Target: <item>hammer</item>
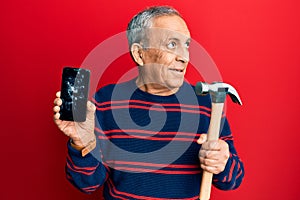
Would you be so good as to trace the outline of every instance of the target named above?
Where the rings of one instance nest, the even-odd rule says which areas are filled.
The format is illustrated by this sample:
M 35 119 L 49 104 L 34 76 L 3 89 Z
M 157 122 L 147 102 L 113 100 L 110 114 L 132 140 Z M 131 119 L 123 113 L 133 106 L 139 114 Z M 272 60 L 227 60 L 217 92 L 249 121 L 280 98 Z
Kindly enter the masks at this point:
M 233 102 L 242 105 L 241 100 L 237 92 L 231 85 L 224 83 L 218 82 L 210 84 L 205 83 L 201 82 L 198 82 L 195 87 L 195 91 L 197 95 L 205 95 L 209 93 L 211 96 L 212 101 L 211 116 L 210 122 L 207 135 L 207 140 L 209 141 L 214 140 L 218 140 L 220 132 L 220 127 L 223 109 L 227 93 L 231 98 Z M 211 187 L 213 174 L 207 171 L 203 171 L 199 199 L 202 200 L 209 200 L 210 198 Z

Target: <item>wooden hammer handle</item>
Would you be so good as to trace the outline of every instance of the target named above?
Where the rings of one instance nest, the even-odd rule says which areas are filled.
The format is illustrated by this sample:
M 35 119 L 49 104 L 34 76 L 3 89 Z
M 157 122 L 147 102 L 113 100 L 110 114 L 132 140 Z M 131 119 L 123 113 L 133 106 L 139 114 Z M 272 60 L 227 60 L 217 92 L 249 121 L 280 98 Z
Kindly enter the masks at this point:
M 219 139 L 220 131 L 220 127 L 224 103 L 212 103 L 212 107 L 211 116 L 210 122 L 207 135 L 207 139 L 208 141 L 217 140 Z M 205 171 L 203 171 L 202 180 L 200 190 L 199 200 L 209 200 L 210 198 L 211 187 L 213 174 L 209 172 Z

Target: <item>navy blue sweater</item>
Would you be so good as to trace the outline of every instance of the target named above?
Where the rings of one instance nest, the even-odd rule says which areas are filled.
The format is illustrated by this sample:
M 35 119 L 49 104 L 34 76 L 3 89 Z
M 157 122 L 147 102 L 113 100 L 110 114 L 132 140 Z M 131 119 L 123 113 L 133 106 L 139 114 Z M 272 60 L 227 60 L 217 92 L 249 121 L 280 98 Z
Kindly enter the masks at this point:
M 136 87 L 134 80 L 121 84 L 105 86 L 96 93 L 94 99 L 96 107 L 96 121 L 95 134 L 98 139 L 97 147 L 85 157 L 81 157 L 80 152 L 74 149 L 68 143 L 68 152 L 66 169 L 67 179 L 83 192 L 89 193 L 104 185 L 103 195 L 107 199 L 198 199 L 202 173 L 200 166 L 198 155 L 201 146 L 196 142 L 201 134 L 206 134 L 208 129 L 211 109 L 211 103 L 209 95 L 205 96 L 195 96 L 194 87 L 185 82 L 176 94 L 168 96 L 157 96 L 142 91 Z M 244 175 L 243 164 L 239 158 L 233 144 L 233 138 L 227 120 L 223 116 L 220 138 L 229 144 L 230 156 L 224 171 L 213 177 L 213 185 L 220 189 L 225 190 L 235 189 L 240 185 Z

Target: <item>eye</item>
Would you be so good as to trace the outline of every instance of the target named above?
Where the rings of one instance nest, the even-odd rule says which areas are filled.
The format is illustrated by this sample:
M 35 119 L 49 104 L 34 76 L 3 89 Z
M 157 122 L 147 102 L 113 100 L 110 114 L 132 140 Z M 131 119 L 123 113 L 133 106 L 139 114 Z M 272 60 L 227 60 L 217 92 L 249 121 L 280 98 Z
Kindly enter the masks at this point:
M 188 48 L 190 47 L 190 42 L 189 41 L 185 43 L 185 47 Z
M 176 42 L 172 41 L 168 43 L 167 46 L 168 49 L 174 49 L 176 46 L 177 45 Z

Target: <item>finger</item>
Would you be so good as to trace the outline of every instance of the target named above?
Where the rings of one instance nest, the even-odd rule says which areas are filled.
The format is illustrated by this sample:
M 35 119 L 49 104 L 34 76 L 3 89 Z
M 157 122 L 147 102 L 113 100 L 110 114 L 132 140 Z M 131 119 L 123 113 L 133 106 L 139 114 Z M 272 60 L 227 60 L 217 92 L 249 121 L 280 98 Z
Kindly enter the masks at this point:
M 227 163 L 218 163 L 220 162 L 214 163 L 214 160 L 213 162 L 212 160 L 213 163 L 209 163 L 209 161 L 206 162 L 210 164 L 201 163 L 200 165 L 203 170 L 208 171 L 214 174 L 218 174 L 223 171 L 224 171 L 226 164 Z
M 213 166 L 217 167 L 219 163 L 217 160 L 211 159 L 207 159 L 200 157 L 200 163 L 206 166 Z
M 60 111 L 60 107 L 58 106 L 54 106 L 53 109 L 54 113 L 58 113 Z
M 207 134 L 201 134 L 198 140 L 197 141 L 198 144 L 202 144 L 207 141 Z
M 222 155 L 220 151 L 214 151 L 200 150 L 199 153 L 199 158 L 209 159 L 214 160 L 219 160 Z
M 59 92 L 56 92 L 56 97 L 59 98 L 61 97 L 61 91 L 57 91 Z
M 220 146 L 222 152 L 223 151 L 227 151 L 228 150 L 229 152 L 229 147 L 228 143 L 223 140 L 219 140 L 218 142 Z
M 202 144 L 201 149 L 213 151 L 219 151 L 221 148 L 221 146 L 218 140 L 211 140 L 213 141 L 208 141 Z
M 59 106 L 63 105 L 62 104 L 62 100 L 60 98 L 56 98 L 54 101 L 54 105 Z
M 218 172 L 218 168 L 214 166 L 207 166 L 203 164 L 200 165 L 203 170 L 214 174 L 217 172 Z
M 96 108 L 96 106 L 90 101 L 87 102 L 87 107 L 89 111 L 95 112 Z
M 60 116 L 60 113 L 58 112 L 56 113 L 55 113 L 53 117 L 56 124 L 59 124 L 58 120 L 60 121 L 62 120 L 59 120 Z
M 95 113 L 96 107 L 92 102 L 88 101 L 87 104 L 87 118 L 90 119 L 94 119 L 94 115 Z

